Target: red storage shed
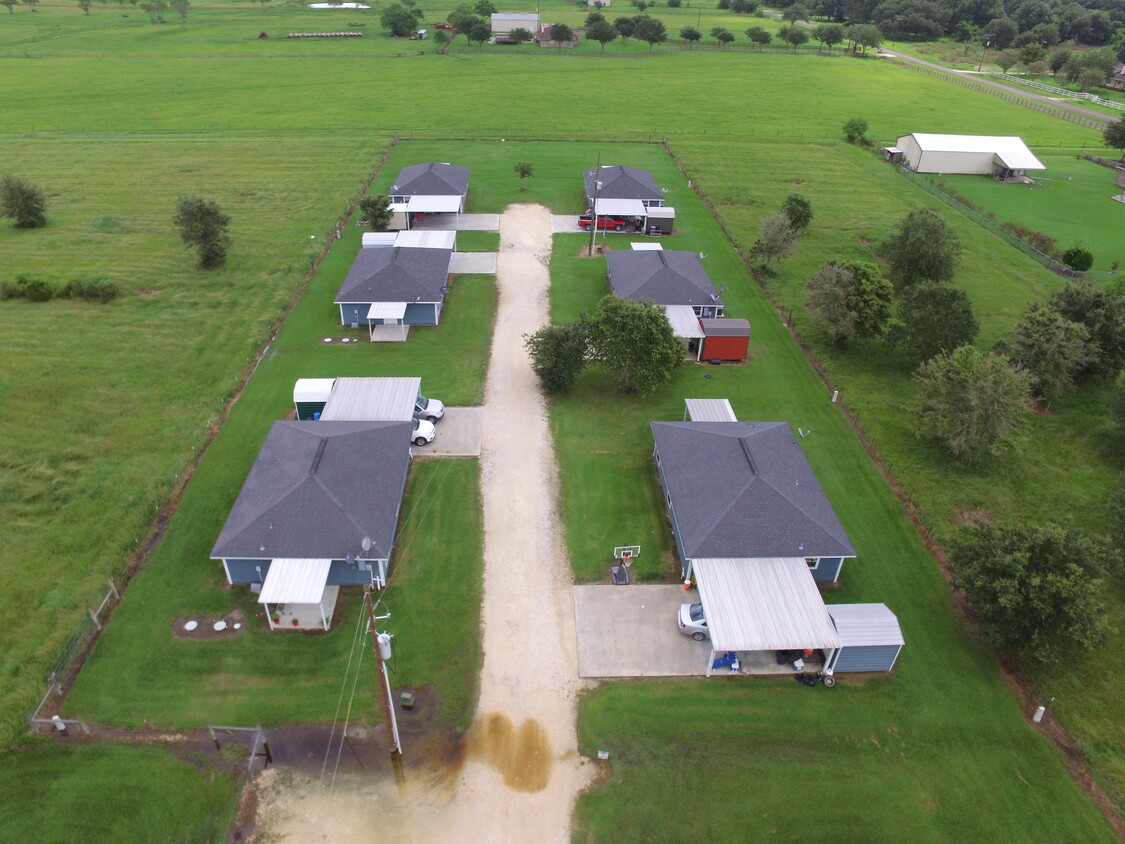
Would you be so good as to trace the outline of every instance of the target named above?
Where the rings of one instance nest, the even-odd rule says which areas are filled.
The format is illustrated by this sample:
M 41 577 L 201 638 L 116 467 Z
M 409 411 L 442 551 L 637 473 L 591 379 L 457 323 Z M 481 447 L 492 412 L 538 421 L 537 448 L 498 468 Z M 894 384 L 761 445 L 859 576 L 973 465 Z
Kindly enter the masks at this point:
M 699 320 L 705 336 L 700 344 L 697 360 L 745 361 L 748 354 L 748 343 L 750 335 L 750 324 L 746 319 L 726 318 L 710 318 Z

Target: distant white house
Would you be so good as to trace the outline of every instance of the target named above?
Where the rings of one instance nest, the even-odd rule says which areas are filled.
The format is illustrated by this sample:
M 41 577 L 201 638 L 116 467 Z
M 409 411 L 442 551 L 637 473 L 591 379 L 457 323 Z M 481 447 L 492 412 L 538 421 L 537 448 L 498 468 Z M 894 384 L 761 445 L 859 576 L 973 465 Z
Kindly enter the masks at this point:
M 906 163 L 918 173 L 965 174 L 990 174 L 1002 180 L 1024 181 L 1027 172 L 1047 169 L 1018 136 L 986 136 L 913 133 L 898 138 L 896 145 Z

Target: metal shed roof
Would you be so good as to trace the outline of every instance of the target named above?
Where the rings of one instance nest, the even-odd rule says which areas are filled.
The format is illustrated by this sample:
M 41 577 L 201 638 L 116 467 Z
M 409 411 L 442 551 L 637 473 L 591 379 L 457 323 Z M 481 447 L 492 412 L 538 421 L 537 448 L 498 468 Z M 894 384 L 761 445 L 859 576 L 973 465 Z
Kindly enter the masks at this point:
M 904 645 L 904 639 L 896 616 L 885 604 L 879 603 L 833 605 L 826 608 L 834 623 L 843 647 Z
M 719 558 L 694 560 L 694 569 L 714 651 L 760 651 L 813 648 L 836 649 L 842 643 L 804 558 L 776 558 L 742 559 Z
M 407 303 L 403 302 L 375 302 L 370 305 L 367 315 L 367 320 L 378 319 L 392 319 L 401 320 L 405 315 Z
M 701 338 L 705 336 L 703 331 L 700 327 L 699 319 L 690 305 L 665 305 L 664 308 L 668 321 L 672 327 L 675 336 L 687 339 Z
M 461 195 L 416 195 L 410 197 L 407 204 L 407 210 L 411 213 L 456 213 L 460 211 L 462 199 Z
M 647 206 L 646 213 L 648 217 L 653 218 L 674 219 L 675 215 L 675 211 L 674 207 L 668 206 Z
M 415 402 L 420 391 L 421 377 L 339 377 L 336 381 L 331 394 L 321 414 L 320 421 L 412 421 Z
M 266 576 L 258 599 L 259 603 L 308 604 L 318 604 L 322 598 L 332 560 L 322 559 L 277 558 L 272 561 Z
M 738 422 L 737 418 L 727 398 L 721 399 L 685 399 L 685 414 L 692 422 Z
M 293 393 L 294 402 L 313 402 L 326 401 L 332 390 L 336 378 L 306 378 L 296 381 Z
M 456 231 L 405 230 L 397 233 L 393 245 L 400 247 L 415 248 L 432 248 L 455 249 Z
M 724 336 L 745 337 L 750 337 L 750 324 L 746 319 L 725 318 L 710 318 L 701 320 L 702 326 L 705 336 L 710 337 Z
M 603 198 L 598 198 L 595 204 L 595 215 L 600 216 L 622 216 L 643 217 L 647 215 L 647 208 L 641 200 L 637 199 Z

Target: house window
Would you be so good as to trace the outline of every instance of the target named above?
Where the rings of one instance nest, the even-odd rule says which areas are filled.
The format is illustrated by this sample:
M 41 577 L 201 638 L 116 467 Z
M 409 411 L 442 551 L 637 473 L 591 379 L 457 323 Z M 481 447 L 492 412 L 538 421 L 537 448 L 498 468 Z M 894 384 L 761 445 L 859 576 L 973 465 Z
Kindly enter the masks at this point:
M 810 571 L 814 571 L 818 569 L 819 563 L 820 562 L 819 558 L 806 558 L 805 561 Z

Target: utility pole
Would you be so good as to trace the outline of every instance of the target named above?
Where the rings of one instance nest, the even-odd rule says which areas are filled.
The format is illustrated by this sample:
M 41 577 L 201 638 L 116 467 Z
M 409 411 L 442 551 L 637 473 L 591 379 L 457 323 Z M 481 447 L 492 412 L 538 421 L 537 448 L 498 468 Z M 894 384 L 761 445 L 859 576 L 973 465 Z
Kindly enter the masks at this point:
M 391 689 L 385 661 L 391 657 L 391 638 L 389 634 L 378 634 L 376 628 L 376 618 L 370 591 L 366 591 L 364 596 L 368 614 L 374 653 L 380 672 L 380 689 L 392 761 L 397 762 L 402 753 L 395 712 L 391 700 Z M 386 619 L 389 615 L 380 618 Z
M 600 179 L 600 151 L 596 159 L 596 164 L 594 172 L 595 187 L 594 196 L 594 206 L 591 210 L 591 237 L 587 256 L 592 257 L 597 226 L 598 217 L 597 212 L 597 204 L 598 192 L 601 184 Z

